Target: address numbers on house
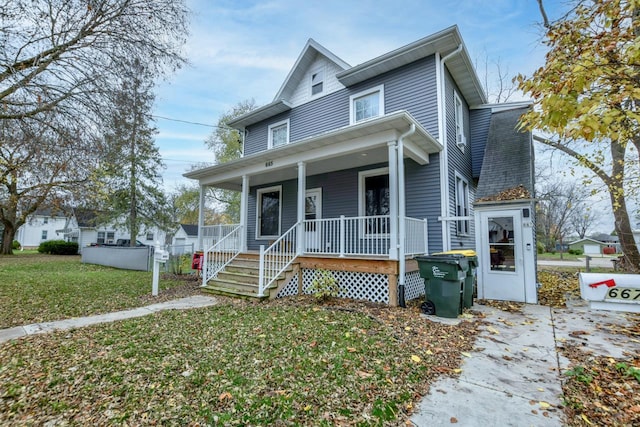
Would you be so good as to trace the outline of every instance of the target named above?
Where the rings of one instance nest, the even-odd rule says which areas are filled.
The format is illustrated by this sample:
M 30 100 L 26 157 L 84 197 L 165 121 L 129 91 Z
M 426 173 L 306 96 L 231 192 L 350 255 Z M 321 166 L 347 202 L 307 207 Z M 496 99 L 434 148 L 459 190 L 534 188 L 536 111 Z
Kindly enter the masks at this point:
M 273 161 L 266 161 L 265 163 L 265 167 L 272 167 L 273 165 Z

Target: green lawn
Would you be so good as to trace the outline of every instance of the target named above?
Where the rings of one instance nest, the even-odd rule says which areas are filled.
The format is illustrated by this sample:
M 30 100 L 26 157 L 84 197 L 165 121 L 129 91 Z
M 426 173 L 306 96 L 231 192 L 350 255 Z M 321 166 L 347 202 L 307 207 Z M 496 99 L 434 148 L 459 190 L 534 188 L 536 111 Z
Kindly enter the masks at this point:
M 195 282 L 187 283 L 180 280 L 160 280 L 160 296 L 151 298 L 152 273 L 148 272 L 129 271 L 94 265 L 82 264 L 79 256 L 59 256 L 23 253 L 19 255 L 9 256 L 0 256 L 0 328 L 53 320 L 104 313 L 148 304 L 171 297 L 179 296 L 184 293 L 196 292 L 197 286 Z
M 404 309 L 375 304 L 340 300 L 328 305 L 320 305 L 311 297 L 296 297 L 257 303 L 221 298 L 219 304 L 205 309 L 159 312 L 144 317 L 40 335 L 34 335 L 0 344 L 0 425 L 404 425 L 418 401 L 438 375 L 458 375 L 463 352 L 470 351 L 478 331 L 478 322 L 466 320 L 455 326 L 426 321 L 420 315 L 417 302 Z M 5 326 L 115 310 L 150 303 L 151 274 L 80 264 L 78 257 L 30 256 L 0 257 L 0 315 Z M 160 291 L 166 295 L 185 285 L 164 280 Z

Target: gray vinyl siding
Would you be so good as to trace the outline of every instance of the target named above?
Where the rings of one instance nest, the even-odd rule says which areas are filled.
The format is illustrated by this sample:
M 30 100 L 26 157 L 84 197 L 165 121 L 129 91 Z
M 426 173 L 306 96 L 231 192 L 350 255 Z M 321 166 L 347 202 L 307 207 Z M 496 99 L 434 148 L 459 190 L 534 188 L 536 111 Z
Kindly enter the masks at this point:
M 427 219 L 428 225 L 428 244 L 430 253 L 443 250 L 442 239 L 442 229 L 441 222 L 437 219 L 441 214 L 441 201 L 438 154 L 430 154 L 430 165 L 422 166 L 410 159 L 405 159 L 405 190 L 406 216 L 421 219 Z
M 456 173 L 468 182 L 469 194 L 469 215 L 473 217 L 473 206 L 476 185 L 473 179 L 470 142 L 470 117 L 468 105 L 447 69 L 445 73 L 446 119 L 446 134 L 448 154 L 448 164 L 449 210 L 450 216 L 456 216 Z M 465 235 L 458 235 L 455 221 L 451 221 L 448 228 L 451 238 L 451 249 L 470 248 L 475 248 L 475 233 L 474 220 L 469 220 L 469 233 Z M 464 134 L 468 140 L 463 152 L 456 143 L 454 100 L 454 89 L 462 102 L 464 117 Z
M 372 79 L 317 99 L 294 108 L 289 111 L 248 127 L 248 133 L 245 138 L 244 156 L 250 155 L 267 149 L 268 139 L 268 125 L 290 118 L 290 143 L 349 125 L 349 97 L 374 86 L 384 84 L 385 100 L 385 114 L 405 109 L 434 136 L 438 135 L 435 61 L 433 56 L 376 77 Z
M 482 167 L 482 164 L 488 136 L 491 119 L 491 108 L 474 109 L 470 111 L 471 148 L 472 164 L 472 173 L 474 178 L 479 178 Z
M 271 123 L 290 119 L 290 141 L 293 142 L 349 125 L 349 97 L 369 88 L 384 84 L 385 114 L 405 109 L 434 136 L 438 135 L 437 83 L 434 57 L 429 57 L 361 83 L 296 107 L 289 111 L 248 127 L 249 132 L 246 138 L 245 156 L 267 149 L 267 129 Z M 442 250 L 442 235 L 441 222 L 437 219 L 441 214 L 441 205 L 439 185 L 439 154 L 432 154 L 428 165 L 420 165 L 409 159 L 405 159 L 406 171 L 405 187 L 407 216 L 428 220 L 429 250 L 434 251 Z M 350 217 L 358 216 L 358 171 L 386 167 L 387 163 L 307 177 L 307 189 L 322 188 L 322 218 L 337 218 L 343 215 Z M 283 185 L 283 210 L 281 228 L 283 234 L 296 222 L 297 180 L 280 183 L 271 183 L 263 187 Z M 269 242 L 256 240 L 256 188 L 252 187 L 250 193 L 248 223 L 248 248 L 254 250 Z
M 409 159 L 405 159 L 405 167 L 406 215 L 410 217 L 428 220 L 429 247 L 431 251 L 442 250 L 441 227 L 438 217 L 440 216 L 440 200 L 438 164 L 437 155 L 431 154 L 431 167 L 424 167 Z M 359 172 L 389 166 L 384 163 L 306 177 L 306 189 L 322 188 L 322 218 L 338 218 L 342 215 L 349 217 L 359 216 L 358 193 Z M 297 181 L 292 180 L 287 182 L 274 183 L 264 186 L 251 188 L 249 201 L 248 230 L 248 243 L 249 249 L 258 249 L 260 244 L 268 244 L 266 240 L 256 240 L 256 197 L 258 189 L 282 184 L 282 192 L 283 208 L 281 229 L 283 233 L 295 224 L 297 212 Z

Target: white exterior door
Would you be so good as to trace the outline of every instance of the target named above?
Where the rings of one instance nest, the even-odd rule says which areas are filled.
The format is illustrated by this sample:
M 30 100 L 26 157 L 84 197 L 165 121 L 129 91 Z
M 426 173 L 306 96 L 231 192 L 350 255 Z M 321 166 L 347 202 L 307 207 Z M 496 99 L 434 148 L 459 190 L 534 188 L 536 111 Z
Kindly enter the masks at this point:
M 479 216 L 480 220 L 480 249 L 479 253 L 480 271 L 478 294 L 479 298 L 523 302 L 527 302 L 525 281 L 525 250 L 532 251 L 531 242 L 527 249 L 523 243 L 522 210 L 498 210 L 481 212 Z
M 305 201 L 305 221 L 312 221 L 310 222 L 305 222 L 305 247 L 306 251 L 316 252 L 322 250 L 322 240 L 321 223 L 313 220 L 321 220 L 322 212 L 322 191 L 320 187 L 315 189 L 306 190 Z

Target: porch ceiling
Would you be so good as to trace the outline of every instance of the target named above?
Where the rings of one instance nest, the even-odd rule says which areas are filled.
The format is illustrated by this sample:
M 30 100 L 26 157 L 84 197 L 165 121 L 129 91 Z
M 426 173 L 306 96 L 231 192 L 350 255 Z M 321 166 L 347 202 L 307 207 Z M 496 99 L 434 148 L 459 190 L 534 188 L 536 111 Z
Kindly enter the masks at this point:
M 237 160 L 186 173 L 184 177 L 199 180 L 200 185 L 207 185 L 234 190 L 241 190 L 242 175 L 249 175 L 251 185 L 259 185 L 297 178 L 297 163 L 305 162 L 307 176 L 380 163 L 388 162 L 388 142 L 396 140 L 414 124 L 416 129 L 414 134 L 404 139 L 405 156 L 413 159 L 420 164 L 428 163 L 428 154 L 442 151 L 442 145 L 406 111 L 398 111 L 381 117 L 294 142 L 284 146 L 254 154 Z

